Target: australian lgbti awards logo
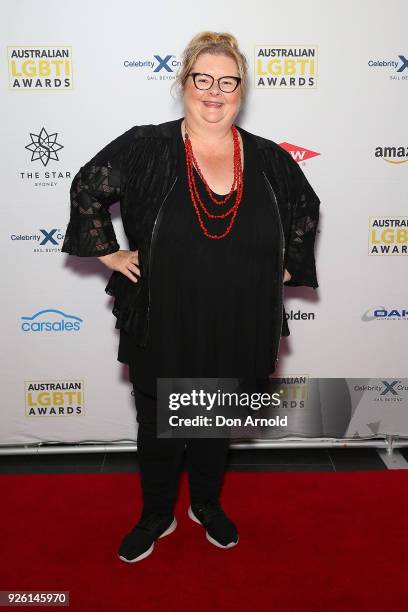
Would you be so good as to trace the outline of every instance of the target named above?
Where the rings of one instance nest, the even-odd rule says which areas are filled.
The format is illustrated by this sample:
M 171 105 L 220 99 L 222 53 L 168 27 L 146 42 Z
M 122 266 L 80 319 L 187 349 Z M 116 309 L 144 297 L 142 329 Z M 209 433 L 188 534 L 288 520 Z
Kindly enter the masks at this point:
M 254 64 L 255 74 L 255 89 L 317 89 L 318 67 L 318 46 L 314 46 L 299 44 L 289 45 L 273 44 L 255 45 L 255 60 Z
M 60 228 L 41 228 L 43 229 L 38 229 L 33 232 L 26 232 L 16 231 L 9 235 L 11 243 L 20 247 L 28 247 L 31 252 L 38 254 L 61 253 L 61 245 L 65 235 Z
M 80 416 L 84 414 L 84 382 L 81 380 L 52 380 L 48 381 L 24 381 L 25 405 L 25 416 L 30 417 L 50 417 L 73 416 Z
M 279 385 L 280 393 L 280 408 L 285 409 L 300 409 L 305 407 L 308 398 L 309 384 L 309 377 L 304 375 L 291 375 L 293 376 L 277 377 L 270 377 L 270 380 Z
M 307 160 L 320 155 L 320 153 L 301 147 L 297 145 L 286 142 L 281 142 L 283 143 L 279 143 L 279 146 L 291 154 L 292 158 L 298 163 L 303 163 Z
M 408 255 L 408 216 L 385 217 L 373 216 L 369 218 L 369 255 Z
M 20 317 L 21 325 L 21 331 L 27 333 L 47 333 L 76 332 L 80 331 L 83 320 L 79 317 L 77 315 L 69 314 L 57 309 L 43 309 L 31 315 L 25 315 Z
M 9 88 L 17 91 L 28 90 L 44 91 L 55 90 L 65 90 L 73 88 L 73 77 L 72 46 L 36 46 L 38 45 L 26 46 L 7 46 L 9 81 Z
M 162 81 L 169 80 L 174 81 L 176 77 L 176 73 L 182 63 L 181 59 L 175 55 L 171 54 L 154 54 L 149 57 L 141 58 L 127 59 L 123 60 L 123 67 L 127 69 L 132 69 L 144 76 L 145 79 L 149 81 Z
M 395 146 L 379 146 L 375 148 L 374 155 L 376 159 L 380 159 L 388 163 L 393 164 L 400 164 L 408 162 L 408 147 L 403 145 L 399 146 L 393 145 Z
M 41 127 L 41 129 L 35 132 L 30 132 L 29 137 L 29 142 L 25 145 L 25 149 L 30 152 L 30 160 L 32 167 L 28 170 L 19 170 L 20 179 L 24 181 L 28 181 L 35 187 L 56 187 L 59 180 L 67 181 L 71 179 L 71 172 L 61 168 L 56 169 L 55 165 L 61 163 L 60 152 L 64 147 L 61 143 L 57 132 L 48 132 L 45 127 Z

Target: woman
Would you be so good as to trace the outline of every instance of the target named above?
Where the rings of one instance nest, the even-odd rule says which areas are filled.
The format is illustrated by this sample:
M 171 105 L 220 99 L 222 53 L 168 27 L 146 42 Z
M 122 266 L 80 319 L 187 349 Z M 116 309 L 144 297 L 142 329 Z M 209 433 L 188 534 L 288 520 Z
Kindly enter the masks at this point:
M 194 37 L 185 50 L 177 80 L 183 99 L 184 117 L 164 124 L 135 126 L 104 148 L 78 172 L 71 186 L 71 215 L 62 251 L 79 256 L 97 256 L 113 273 L 105 290 L 115 298 L 113 309 L 120 330 L 119 361 L 128 364 L 137 407 L 138 434 L 137 439 L 144 507 L 138 524 L 123 538 L 118 557 L 131 563 L 149 556 L 156 540 L 175 530 L 174 506 L 182 456 L 186 446 L 191 503 L 188 513 L 191 519 L 205 527 L 207 539 L 219 548 L 230 548 L 238 544 L 238 528 L 222 509 L 219 498 L 229 443 L 228 438 L 167 439 L 156 437 L 156 384 L 158 377 L 234 377 L 265 380 L 277 365 L 280 335 L 289 335 L 282 299 L 283 284 L 317 287 L 314 248 L 320 201 L 292 157 L 272 141 L 254 135 L 233 124 L 247 91 L 247 63 L 232 34 L 204 32 Z M 118 200 L 130 250 L 120 250 L 110 218 L 109 206 Z

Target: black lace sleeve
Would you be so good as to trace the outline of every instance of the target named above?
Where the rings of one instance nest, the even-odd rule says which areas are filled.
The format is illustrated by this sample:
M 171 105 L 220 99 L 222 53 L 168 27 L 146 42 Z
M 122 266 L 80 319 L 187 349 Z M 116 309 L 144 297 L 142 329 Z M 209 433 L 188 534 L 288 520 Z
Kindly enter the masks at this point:
M 124 134 L 104 148 L 79 170 L 72 182 L 70 190 L 70 217 L 61 251 L 81 257 L 101 256 L 115 252 L 120 248 L 117 242 L 109 210 L 111 205 L 120 200 L 121 194 L 121 163 L 122 153 L 126 139 Z
M 291 167 L 293 175 L 293 202 L 289 240 L 286 246 L 286 268 L 293 277 L 284 285 L 295 286 L 308 286 L 318 288 L 314 250 L 315 241 L 319 218 L 320 201 L 298 164 L 294 161 Z

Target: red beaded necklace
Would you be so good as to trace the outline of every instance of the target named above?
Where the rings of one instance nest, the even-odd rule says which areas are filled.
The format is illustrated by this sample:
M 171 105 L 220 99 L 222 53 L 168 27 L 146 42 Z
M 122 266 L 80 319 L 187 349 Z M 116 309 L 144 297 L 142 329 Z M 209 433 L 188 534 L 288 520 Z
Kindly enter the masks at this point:
M 221 201 L 213 197 L 211 190 L 201 171 L 194 155 L 190 139 L 186 129 L 185 134 L 185 142 L 186 160 L 188 181 L 190 193 L 193 205 L 195 209 L 200 226 L 206 237 L 213 239 L 222 239 L 228 235 L 233 225 L 242 199 L 243 187 L 243 175 L 238 132 L 236 126 L 231 126 L 234 147 L 233 160 L 234 176 L 230 191 Z M 218 215 L 210 213 L 206 208 L 199 195 L 194 175 L 194 165 L 200 177 L 212 202 L 221 206 L 226 204 L 236 188 L 235 202 L 227 212 Z M 222 235 L 210 234 L 204 225 L 200 212 L 199 206 L 209 218 L 217 218 L 222 219 L 232 214 L 228 227 Z

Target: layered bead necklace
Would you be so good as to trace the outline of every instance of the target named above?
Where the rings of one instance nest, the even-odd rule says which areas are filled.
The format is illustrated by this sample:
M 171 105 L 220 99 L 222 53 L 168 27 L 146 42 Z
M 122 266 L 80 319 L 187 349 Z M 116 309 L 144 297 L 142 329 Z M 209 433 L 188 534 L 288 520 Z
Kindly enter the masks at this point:
M 187 172 L 190 195 L 201 229 L 207 238 L 216 239 L 222 239 L 228 235 L 233 225 L 242 199 L 243 189 L 243 174 L 238 131 L 235 126 L 231 126 L 234 147 L 233 160 L 233 164 L 234 176 L 230 191 L 223 199 L 219 200 L 214 197 L 208 184 L 201 171 L 193 152 L 191 141 L 188 134 L 187 129 L 185 129 L 185 147 Z M 208 211 L 201 199 L 198 191 L 194 175 L 194 166 L 199 175 L 212 202 L 220 206 L 224 206 L 228 201 L 236 189 L 235 201 L 229 210 L 220 214 L 213 214 Z M 221 234 L 211 234 L 204 225 L 201 215 L 200 209 L 206 214 L 208 218 L 219 219 L 223 219 L 231 215 L 231 219 L 225 232 Z

